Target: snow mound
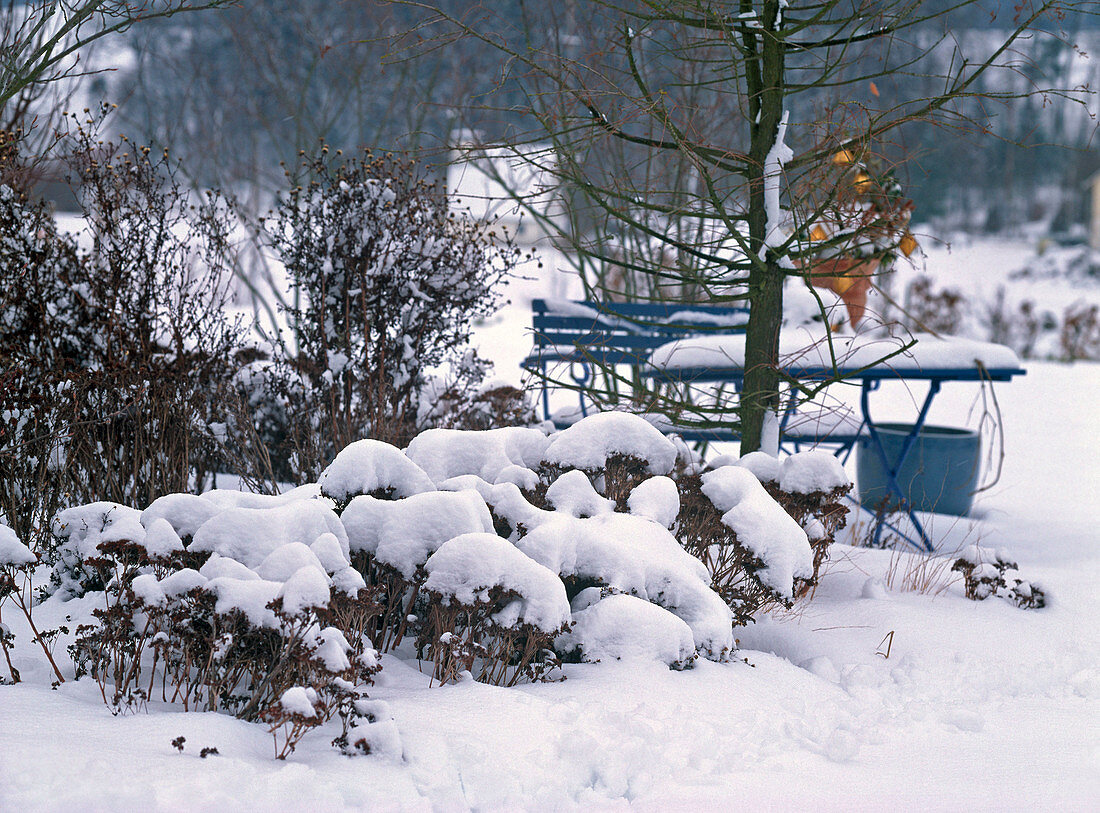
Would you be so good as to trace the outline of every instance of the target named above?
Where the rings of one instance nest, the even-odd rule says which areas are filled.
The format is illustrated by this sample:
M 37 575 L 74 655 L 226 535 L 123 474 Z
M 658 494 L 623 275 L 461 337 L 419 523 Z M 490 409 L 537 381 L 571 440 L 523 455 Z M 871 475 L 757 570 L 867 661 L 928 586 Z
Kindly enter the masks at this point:
M 617 594 L 606 597 L 573 614 L 571 630 L 559 636 L 555 643 L 559 650 L 565 652 L 579 651 L 582 661 L 621 660 L 645 659 L 654 660 L 679 668 L 689 664 L 696 656 L 693 633 L 685 622 L 670 612 L 649 602 L 630 595 Z
M 811 450 L 793 454 L 781 462 L 778 480 L 780 489 L 785 492 L 795 494 L 811 494 L 817 492 L 826 492 L 849 486 L 850 482 L 839 460 L 832 454 L 825 451 Z
M 230 508 L 212 517 L 197 530 L 189 550 L 193 552 L 210 552 L 229 557 L 254 570 L 276 549 L 293 542 L 298 542 L 308 546 L 324 533 L 333 533 L 347 556 L 348 538 L 343 526 L 333 510 L 323 500 L 299 500 L 269 508 Z
M 352 649 L 343 633 L 337 628 L 329 626 L 319 632 L 314 642 L 316 647 L 313 657 L 321 661 L 330 673 L 338 673 L 351 669 L 351 663 L 347 655 Z
M 1013 569 L 1018 568 L 1010 553 L 1004 548 L 993 548 L 971 544 L 964 547 L 959 553 L 957 558 L 977 567 L 987 564 L 999 565 L 1006 568 Z
M 558 466 L 594 471 L 603 468 L 608 458 L 617 455 L 631 456 L 646 461 L 649 474 L 664 475 L 672 471 L 677 458 L 677 448 L 667 437 L 641 417 L 626 412 L 603 412 L 586 417 L 554 436 L 543 454 L 543 461 Z
M 193 537 L 198 528 L 209 519 L 224 509 L 217 501 L 191 494 L 178 493 L 161 496 L 150 504 L 140 515 L 140 523 L 147 528 L 158 519 L 166 520 L 180 537 Z
M 433 490 L 435 486 L 425 472 L 399 449 L 389 444 L 371 439 L 364 439 L 353 443 L 341 450 L 333 461 L 322 473 L 319 479 L 320 492 L 341 504 L 358 495 L 387 492 L 398 499 Z
M 165 607 L 167 603 L 167 598 L 164 591 L 153 574 L 141 574 L 133 579 L 130 586 L 137 598 L 147 607 Z
M 732 463 L 748 470 L 762 483 L 778 483 L 781 476 L 781 464 L 777 458 L 762 451 L 754 451 L 745 455 Z M 713 468 L 720 468 L 717 464 Z
M 541 509 L 529 503 L 515 484 L 509 483 L 490 484 L 475 475 L 467 475 L 449 479 L 440 484 L 441 489 L 458 492 L 473 491 L 479 494 L 495 515 L 509 523 L 519 533 L 519 527 L 528 530 L 561 516 L 554 512 Z
M 288 689 L 280 696 L 279 705 L 287 715 L 299 716 L 308 719 L 315 719 L 321 715 L 317 707 L 318 701 L 317 691 L 309 687 L 296 686 Z
M 299 542 L 294 542 L 275 549 L 267 556 L 255 570 L 261 578 L 276 581 L 285 581 L 302 568 L 311 567 L 320 572 L 325 573 L 323 565 L 311 548 Z
M 395 760 L 401 760 L 403 748 L 396 722 L 388 704 L 384 701 L 361 699 L 356 701 L 354 706 L 357 716 L 349 725 L 346 750 L 347 753 L 369 754 L 376 757 L 380 756 Z
M 436 483 L 461 475 L 476 475 L 490 483 L 511 482 L 523 488 L 533 488 L 538 479 L 535 473 L 550 440 L 539 430 L 520 427 L 507 427 L 482 431 L 468 431 L 449 429 L 431 429 L 420 434 L 412 441 L 405 454 Z
M 447 540 L 427 561 L 425 568 L 429 575 L 424 586 L 426 590 L 442 596 L 445 604 L 452 600 L 464 605 L 470 605 L 487 600 L 490 589 L 497 587 L 519 594 L 493 618 L 502 626 L 509 627 L 518 622 L 529 624 L 549 634 L 559 632 L 570 620 L 570 609 L 564 585 L 555 572 L 534 561 L 507 541 L 489 533 L 469 533 Z
M 285 580 L 278 593 L 278 598 L 282 598 L 282 608 L 285 613 L 292 616 L 314 608 L 326 608 L 329 604 L 331 595 L 328 578 L 319 565 L 304 565 Z
M 731 610 L 709 586 L 710 577 L 705 565 L 685 551 L 668 529 L 651 520 L 627 514 L 614 513 L 586 519 L 560 517 L 537 527 L 516 542 L 516 546 L 531 558 L 566 578 L 595 581 L 618 592 L 631 594 L 664 607 L 685 621 L 692 631 L 696 649 L 711 657 L 722 658 L 733 648 Z
M 605 498 L 598 494 L 587 476 L 581 470 L 572 470 L 561 475 L 549 487 L 546 492 L 546 498 L 555 510 L 576 517 L 589 517 L 612 512 L 615 506 L 614 501 Z
M 380 500 L 368 495 L 357 496 L 349 503 L 342 516 L 352 550 L 372 555 L 379 562 L 395 568 L 407 579 L 411 579 L 418 568 L 447 540 L 466 533 L 493 531 L 492 519 L 484 501 L 477 492 L 467 490 L 455 492 L 445 491 L 428 491 L 398 500 Z
M 321 494 L 319 485 L 311 483 L 298 487 L 277 495 L 268 495 L 229 489 L 215 489 L 202 494 L 201 498 L 212 503 L 220 510 L 231 508 L 272 508 L 286 505 L 290 503 L 317 499 Z
M 29 548 L 20 541 L 14 530 L 5 525 L 0 525 L 0 567 L 12 565 L 16 567 L 37 562 L 36 558 Z
M 181 538 L 168 520 L 162 518 L 158 518 L 147 524 L 144 542 L 144 548 L 151 557 L 168 557 L 175 553 L 182 553 L 184 548 Z
M 257 580 L 261 577 L 254 571 L 246 567 L 233 559 L 213 553 L 197 572 L 208 580 L 224 577 L 245 580 Z
M 340 543 L 338 538 L 333 533 L 323 533 L 309 547 L 327 573 L 332 574 L 347 568 L 350 564 L 349 559 Z
M 351 597 L 358 595 L 359 591 L 366 588 L 366 584 L 362 575 L 354 567 L 348 566 L 344 568 L 336 571 L 332 575 L 332 580 L 333 588 Z
M 675 522 L 680 510 L 680 500 L 676 483 L 670 477 L 658 476 L 649 478 L 635 487 L 627 498 L 627 507 L 631 514 L 651 519 L 666 528 L 671 528 Z
M 273 611 L 267 607 L 282 592 L 284 585 L 278 582 L 261 579 L 249 580 L 221 577 L 194 586 L 204 587 L 216 596 L 215 613 L 225 615 L 233 611 L 240 611 L 253 626 L 279 630 L 280 624 Z M 171 597 L 172 593 L 165 584 L 167 579 L 161 582 L 161 586 L 165 593 Z
M 99 545 L 106 542 L 129 541 L 141 545 L 145 538 L 145 529 L 140 523 L 140 511 L 112 502 L 95 502 L 66 509 L 58 513 L 53 522 L 53 533 L 66 540 L 65 549 L 83 559 L 97 556 Z
M 160 580 L 159 585 L 164 594 L 169 598 L 175 598 L 198 588 L 205 588 L 212 580 L 204 575 L 190 568 L 184 568 Z
M 725 466 L 702 475 L 702 492 L 722 514 L 722 522 L 736 534 L 739 543 L 754 554 L 765 566 L 756 573 L 762 582 L 785 598 L 792 598 L 794 578 L 810 578 L 813 574 L 813 554 L 805 532 L 765 490 L 757 478 L 748 469 L 737 466 Z

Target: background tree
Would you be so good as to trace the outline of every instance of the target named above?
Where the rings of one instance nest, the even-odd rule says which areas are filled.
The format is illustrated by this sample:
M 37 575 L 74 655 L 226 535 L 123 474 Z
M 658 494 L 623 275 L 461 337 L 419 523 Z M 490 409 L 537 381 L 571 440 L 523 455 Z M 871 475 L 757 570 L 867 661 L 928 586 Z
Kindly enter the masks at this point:
M 10 118 L 9 104 L 26 110 L 45 84 L 62 82 L 89 73 L 87 53 L 90 46 L 102 39 L 128 30 L 137 22 L 174 16 L 179 13 L 227 5 L 231 0 L 146 0 L 142 2 L 110 2 L 106 0 L 83 0 L 79 2 L 64 2 L 60 0 L 33 0 L 29 2 L 7 2 L 0 12 L 0 109 Z
M 892 171 L 901 158 L 893 142 L 916 122 L 957 129 L 985 129 L 989 120 L 975 120 L 975 106 L 1029 98 L 1076 97 L 1032 72 L 1026 84 L 992 81 L 993 74 L 1022 75 L 1024 59 L 1017 47 L 1032 35 L 1065 39 L 1059 25 L 1074 2 L 1026 2 L 1012 11 L 1007 27 L 964 52 L 949 32 L 953 21 L 980 8 L 975 1 L 950 4 L 897 0 L 871 4 L 854 0 L 745 0 L 736 3 L 648 0 L 634 3 L 597 2 L 567 5 L 539 16 L 508 18 L 482 10 L 462 18 L 430 3 L 405 3 L 426 13 L 396 58 L 409 58 L 459 33 L 495 48 L 503 58 L 507 80 L 522 89 L 528 127 L 503 134 L 519 159 L 536 163 L 564 186 L 570 210 L 566 225 L 549 224 L 577 256 L 601 270 L 591 283 L 604 294 L 623 293 L 622 285 L 609 286 L 620 270 L 652 282 L 629 286 L 632 297 L 683 295 L 712 302 L 750 301 L 740 425 L 743 452 L 760 448 L 766 415 L 778 410 L 782 377 L 777 360 L 785 279 L 837 273 L 834 265 L 817 271 L 823 260 L 847 256 L 888 266 L 905 237 L 904 200 L 893 195 Z M 885 203 L 850 209 L 852 186 L 875 194 Z M 481 109 L 515 115 L 515 105 L 482 105 Z

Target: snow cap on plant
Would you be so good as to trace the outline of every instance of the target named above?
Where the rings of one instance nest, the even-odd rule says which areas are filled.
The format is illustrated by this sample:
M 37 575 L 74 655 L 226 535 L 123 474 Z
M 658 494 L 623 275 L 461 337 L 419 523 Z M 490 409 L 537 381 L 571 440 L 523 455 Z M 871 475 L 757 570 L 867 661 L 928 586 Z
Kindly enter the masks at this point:
M 434 490 L 434 485 L 428 475 L 399 449 L 387 443 L 371 439 L 363 439 L 350 444 L 339 452 L 334 460 L 322 473 L 318 481 L 323 495 L 336 501 L 342 507 L 352 498 L 359 495 L 368 495 L 401 498 Z
M 609 458 L 616 456 L 631 457 L 643 461 L 650 475 L 667 475 L 672 471 L 677 459 L 677 448 L 668 438 L 643 418 L 627 412 L 603 412 L 586 417 L 554 436 L 543 454 L 543 461 L 562 468 L 575 468 L 587 471 L 596 471 L 604 468 Z

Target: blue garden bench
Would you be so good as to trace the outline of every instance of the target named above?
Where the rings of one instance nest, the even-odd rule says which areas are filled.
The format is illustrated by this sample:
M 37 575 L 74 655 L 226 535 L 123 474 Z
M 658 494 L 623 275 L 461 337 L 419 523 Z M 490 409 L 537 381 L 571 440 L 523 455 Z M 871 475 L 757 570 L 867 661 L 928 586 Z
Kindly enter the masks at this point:
M 651 351 L 679 339 L 706 336 L 743 335 L 748 321 L 748 307 L 674 303 L 632 303 L 535 299 L 532 303 L 533 349 L 521 366 L 539 375 L 543 417 L 561 428 L 594 410 L 592 395 L 599 369 L 613 368 L 620 380 L 661 380 L 649 364 Z M 788 410 L 782 417 L 782 441 L 785 447 L 797 451 L 802 445 L 839 444 L 839 451 L 848 452 L 863 430 L 858 419 L 825 422 L 801 420 L 798 414 Z M 672 423 L 657 416 L 655 423 L 662 431 L 673 432 L 690 442 L 739 441 L 739 434 L 728 428 Z M 551 412 L 550 391 L 557 387 L 574 390 L 578 395 L 577 409 L 568 417 Z M 735 396 L 740 390 L 741 379 L 732 379 L 727 382 Z

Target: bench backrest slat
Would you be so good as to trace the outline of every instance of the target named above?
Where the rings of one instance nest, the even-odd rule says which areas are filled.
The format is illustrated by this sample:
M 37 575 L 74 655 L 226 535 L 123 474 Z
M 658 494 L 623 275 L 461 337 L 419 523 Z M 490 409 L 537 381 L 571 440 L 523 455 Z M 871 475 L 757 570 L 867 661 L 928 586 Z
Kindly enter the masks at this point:
M 662 303 L 629 303 L 559 302 L 537 299 L 532 302 L 534 340 L 537 347 L 562 346 L 579 346 L 597 357 L 604 349 L 651 350 L 674 338 L 717 331 L 728 333 L 744 332 L 749 310 L 743 307 Z M 612 362 L 610 358 L 602 359 L 612 363 L 639 363 L 643 354 L 637 353 L 624 361 Z

